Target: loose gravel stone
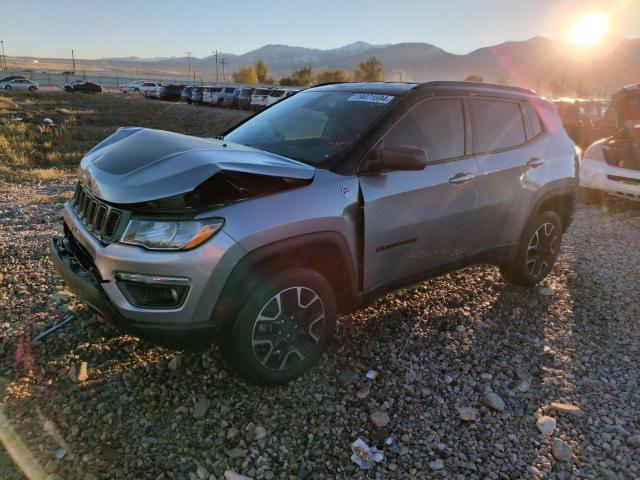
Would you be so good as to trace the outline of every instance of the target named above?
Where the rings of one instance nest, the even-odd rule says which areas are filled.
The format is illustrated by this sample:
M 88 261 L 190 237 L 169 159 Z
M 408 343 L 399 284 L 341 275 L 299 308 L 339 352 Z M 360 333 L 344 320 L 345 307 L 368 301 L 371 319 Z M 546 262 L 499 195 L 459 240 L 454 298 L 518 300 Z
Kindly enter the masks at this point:
M 573 455 L 572 449 L 567 443 L 560 439 L 554 439 L 552 445 L 552 453 L 555 459 L 561 461 L 566 462 L 572 459 Z
M 24 185 L 0 184 L 0 341 L 0 358 L 4 411 L 47 472 L 66 479 L 82 479 L 86 472 L 101 480 L 198 480 L 198 466 L 216 480 L 228 470 L 256 479 L 323 478 L 419 478 L 444 475 L 431 470 L 430 463 L 442 458 L 447 478 L 468 480 L 531 478 L 557 480 L 605 478 L 607 469 L 621 480 L 634 479 L 640 470 L 637 397 L 640 380 L 640 303 L 637 297 L 640 285 L 640 239 L 640 205 L 615 200 L 601 208 L 578 205 L 576 217 L 563 242 L 560 258 L 546 281 L 554 294 L 541 296 L 538 289 L 506 285 L 495 267 L 477 266 L 386 295 L 365 308 L 339 318 L 333 344 L 314 369 L 289 385 L 272 388 L 250 386 L 225 368 L 215 347 L 204 353 L 180 353 L 184 363 L 174 371 L 168 367 L 177 353 L 145 343 L 100 323 L 74 295 L 54 302 L 51 295 L 67 289 L 54 271 L 46 249 L 49 237 L 62 234 L 60 196 L 71 193 L 74 183 L 71 179 Z M 35 370 L 31 373 L 14 357 L 18 344 L 71 312 L 80 319 L 31 347 Z M 351 443 L 359 437 L 384 451 L 384 460 L 367 472 L 349 461 Z M 483 404 L 486 390 L 498 392 L 509 405 L 499 415 Z M 557 460 L 553 451 L 554 436 L 576 449 L 567 462 Z M 551 437 L 538 434 L 537 419 L 546 414 L 558 420 Z M 579 406 L 584 415 L 572 415 L 549 408 L 553 402 Z M 381 410 L 390 420 L 378 431 L 369 414 Z M 476 421 L 462 420 L 459 407 L 476 409 Z M 76 383 L 81 362 L 87 362 L 89 381 Z M 201 418 L 193 418 L 197 403 L 204 398 L 209 402 Z M 57 439 L 65 441 L 64 458 L 56 460 Z M 356 395 L 364 384 L 370 388 L 365 399 Z M 379 372 L 375 381 L 365 378 L 368 370 Z M 528 381 L 529 390 L 517 388 L 521 381 Z M 43 427 L 48 419 L 56 429 Z M 410 343 L 400 352 L 412 330 Z M 390 434 L 397 440 L 385 444 Z
M 477 413 L 475 409 L 471 407 L 460 407 L 458 410 L 459 418 L 465 421 L 475 421 L 477 417 Z
M 540 416 L 536 422 L 536 425 L 538 429 L 543 435 L 550 436 L 553 434 L 556 428 L 556 419 L 552 417 L 546 416 Z
M 562 413 L 566 413 L 574 415 L 581 415 L 583 414 L 582 410 L 578 406 L 566 403 L 552 402 L 550 408 L 558 412 Z
M 206 414 L 212 402 L 208 399 L 199 399 L 195 404 L 193 408 L 193 412 L 192 414 L 194 419 L 203 419 Z
M 487 392 L 483 399 L 483 403 L 490 408 L 494 410 L 502 412 L 505 408 L 505 403 L 499 395 L 494 392 Z
M 379 410 L 375 410 L 370 414 L 371 420 L 375 427 L 379 429 L 383 428 L 389 424 L 390 420 L 389 416 L 385 411 Z

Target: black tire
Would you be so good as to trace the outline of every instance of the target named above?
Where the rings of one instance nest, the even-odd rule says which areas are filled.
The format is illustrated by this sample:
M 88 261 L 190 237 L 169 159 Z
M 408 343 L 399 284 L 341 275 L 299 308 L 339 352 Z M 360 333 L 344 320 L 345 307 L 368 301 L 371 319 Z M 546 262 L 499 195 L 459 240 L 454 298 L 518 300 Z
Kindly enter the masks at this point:
M 5 88 L 5 90 L 12 90 L 12 87 L 10 85 L 6 85 Z
M 27 89 L 31 92 L 33 92 L 37 89 L 36 88 L 35 86 L 31 86 Z
M 516 256 L 509 262 L 500 266 L 501 276 L 509 283 L 524 286 L 533 286 L 545 278 L 552 269 L 560 250 L 562 238 L 562 221 L 555 211 L 546 211 L 537 215 L 526 227 L 521 239 Z
M 332 338 L 337 316 L 337 308 L 334 294 L 326 279 L 314 270 L 297 267 L 271 273 L 265 272 L 245 282 L 241 290 L 250 292 L 237 311 L 232 325 L 225 330 L 229 333 L 219 340 L 224 361 L 250 383 L 268 385 L 276 385 L 288 382 L 300 376 L 317 362 Z
M 607 202 L 608 196 L 607 192 L 601 190 L 589 188 L 581 188 L 580 192 L 582 200 L 587 204 L 592 205 L 601 205 Z

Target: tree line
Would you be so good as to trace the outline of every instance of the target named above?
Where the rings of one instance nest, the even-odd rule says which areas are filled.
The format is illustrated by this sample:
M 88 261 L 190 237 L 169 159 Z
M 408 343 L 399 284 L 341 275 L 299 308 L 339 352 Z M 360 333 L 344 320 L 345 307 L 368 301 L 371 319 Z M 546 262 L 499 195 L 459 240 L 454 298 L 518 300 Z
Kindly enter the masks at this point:
M 375 57 L 371 57 L 365 61 L 360 63 L 357 68 L 351 71 L 339 68 L 337 69 L 323 69 L 314 73 L 311 67 L 304 67 L 293 72 L 288 76 L 281 78 L 278 83 L 283 86 L 296 86 L 305 87 L 314 84 L 332 82 L 363 81 L 384 81 L 383 67 L 381 62 Z M 263 60 L 259 60 L 254 66 L 244 65 L 232 73 L 232 78 L 235 83 L 248 84 L 276 84 L 276 82 L 270 74 L 268 66 Z

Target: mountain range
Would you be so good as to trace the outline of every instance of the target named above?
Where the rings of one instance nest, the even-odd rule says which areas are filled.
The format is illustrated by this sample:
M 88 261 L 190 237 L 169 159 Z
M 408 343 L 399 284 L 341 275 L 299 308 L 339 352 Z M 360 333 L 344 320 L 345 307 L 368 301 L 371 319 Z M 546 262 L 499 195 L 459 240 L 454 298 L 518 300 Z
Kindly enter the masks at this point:
M 219 53 L 218 59 L 225 58 L 225 72 L 229 73 L 243 65 L 251 65 L 261 59 L 266 62 L 275 80 L 307 65 L 316 70 L 341 68 L 351 70 L 370 57 L 375 57 L 381 60 L 386 80 L 423 81 L 448 79 L 459 80 L 473 74 L 480 76 L 486 81 L 504 83 L 532 88 L 542 91 L 553 82 L 566 90 L 609 91 L 628 84 L 640 82 L 640 39 L 610 39 L 605 47 L 588 53 L 558 41 L 542 37 L 535 37 L 525 41 L 513 41 L 479 49 L 463 55 L 454 54 L 427 43 L 406 43 L 375 45 L 364 42 L 356 42 L 339 48 L 324 50 L 284 45 L 270 44 L 240 55 Z M 148 74 L 157 73 L 185 76 L 187 68 L 188 57 L 163 57 L 153 58 L 121 57 L 92 60 L 76 60 L 78 70 L 84 68 L 127 72 L 132 70 Z M 215 78 L 215 56 L 202 58 L 191 57 L 191 67 L 200 78 L 210 79 Z M 67 59 L 36 59 L 42 64 L 60 61 L 69 63 Z M 27 63 L 34 57 L 13 57 L 17 63 Z

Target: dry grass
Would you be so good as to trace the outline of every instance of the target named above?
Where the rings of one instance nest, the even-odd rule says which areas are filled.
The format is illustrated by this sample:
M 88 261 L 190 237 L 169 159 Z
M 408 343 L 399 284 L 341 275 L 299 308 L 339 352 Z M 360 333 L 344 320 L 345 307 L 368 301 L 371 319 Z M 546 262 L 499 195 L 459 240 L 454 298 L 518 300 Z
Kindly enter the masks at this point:
M 59 92 L 0 92 L 0 180 L 15 182 L 33 182 L 56 178 L 73 173 L 85 152 L 120 127 L 133 125 L 161 129 L 202 136 L 213 136 L 217 135 L 246 116 L 243 112 L 149 100 L 137 97 L 132 98 L 117 94 L 84 95 Z M 54 122 L 53 127 L 43 124 L 44 118 L 51 118 Z

